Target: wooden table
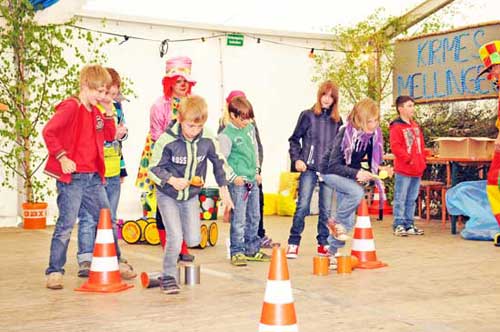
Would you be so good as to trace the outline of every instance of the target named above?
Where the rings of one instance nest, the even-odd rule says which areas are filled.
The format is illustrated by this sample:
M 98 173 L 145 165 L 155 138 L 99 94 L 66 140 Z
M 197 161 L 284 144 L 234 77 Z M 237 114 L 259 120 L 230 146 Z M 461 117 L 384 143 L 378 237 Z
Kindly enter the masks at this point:
M 490 164 L 493 158 L 467 158 L 447 157 L 432 156 L 425 158 L 428 164 L 446 164 L 446 183 L 449 188 L 456 183 L 452 183 L 452 181 L 456 176 L 455 172 L 460 171 L 453 167 L 455 165 L 464 164 L 470 166 L 477 166 L 477 167 Z M 485 178 L 486 174 L 481 174 L 481 178 Z
M 452 167 L 454 163 L 459 164 L 475 165 L 477 166 L 488 165 L 492 162 L 492 158 L 478 158 L 450 157 L 430 156 L 426 158 L 427 164 L 441 164 L 446 166 L 446 183 L 448 187 L 452 187 L 452 180 L 454 177 L 454 167 Z M 384 160 L 388 160 L 393 161 L 395 155 L 391 154 L 384 155 Z M 485 174 L 481 175 L 484 179 Z

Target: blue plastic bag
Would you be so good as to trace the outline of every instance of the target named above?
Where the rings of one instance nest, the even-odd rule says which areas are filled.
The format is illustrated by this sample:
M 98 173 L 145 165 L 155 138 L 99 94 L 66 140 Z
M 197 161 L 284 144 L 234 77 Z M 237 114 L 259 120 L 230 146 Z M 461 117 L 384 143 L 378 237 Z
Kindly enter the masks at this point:
M 461 215 L 469 217 L 464 229 L 461 231 L 461 235 L 464 239 L 471 240 L 485 240 L 489 241 L 493 239 L 494 235 L 500 231 L 498 224 L 492 212 L 486 193 L 486 181 L 471 181 L 463 182 L 449 189 L 446 194 L 446 204 L 449 215 Z
M 54 4 L 60 0 L 30 0 L 30 2 L 36 10 L 43 9 L 44 9 Z

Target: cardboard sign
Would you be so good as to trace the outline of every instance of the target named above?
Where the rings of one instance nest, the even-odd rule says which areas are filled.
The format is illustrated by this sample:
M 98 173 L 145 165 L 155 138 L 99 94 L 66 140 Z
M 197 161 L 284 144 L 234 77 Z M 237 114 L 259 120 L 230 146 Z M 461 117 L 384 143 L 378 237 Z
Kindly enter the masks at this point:
M 498 93 L 494 84 L 486 79 L 486 75 L 476 77 L 484 67 L 478 53 L 480 46 L 492 40 L 500 40 L 500 21 L 476 26 L 464 27 L 450 31 L 418 36 L 411 38 L 397 40 L 395 46 L 395 63 L 393 77 L 393 99 L 400 95 L 408 95 L 413 97 L 416 103 L 427 103 L 441 101 L 451 101 L 493 98 L 497 98 Z

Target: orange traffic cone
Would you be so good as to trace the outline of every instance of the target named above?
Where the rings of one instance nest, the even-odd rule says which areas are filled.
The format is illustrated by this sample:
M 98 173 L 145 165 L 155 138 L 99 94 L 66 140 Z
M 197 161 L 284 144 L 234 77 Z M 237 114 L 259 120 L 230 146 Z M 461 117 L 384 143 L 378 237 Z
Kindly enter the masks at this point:
M 378 260 L 377 259 L 374 240 L 371 225 L 370 218 L 368 214 L 367 202 L 363 198 L 358 208 L 357 215 L 357 219 L 354 232 L 351 249 L 351 255 L 357 257 L 359 261 L 358 268 L 371 269 L 380 268 L 388 265 Z
M 290 332 L 294 332 L 298 331 L 297 323 L 292 292 L 286 257 L 284 249 L 280 248 L 279 244 L 274 244 L 273 249 L 272 256 L 268 276 L 261 316 L 259 327 L 259 332 L 279 332 L 283 331 Z
M 99 221 L 89 276 L 88 281 L 84 283 L 81 287 L 75 289 L 76 291 L 97 292 L 107 293 L 125 290 L 134 286 L 126 283 L 122 283 L 116 251 L 112 228 L 110 210 L 101 208 L 100 213 Z
M 226 223 L 230 223 L 231 215 L 231 211 L 230 209 L 226 207 L 224 210 L 223 218 L 223 222 Z
M 368 210 L 369 214 L 374 215 L 379 213 L 380 207 L 380 194 L 377 186 L 375 186 L 374 189 L 372 203 L 370 206 Z M 383 215 L 390 215 L 394 212 L 392 208 L 388 203 L 384 192 L 383 197 L 383 205 L 382 209 Z

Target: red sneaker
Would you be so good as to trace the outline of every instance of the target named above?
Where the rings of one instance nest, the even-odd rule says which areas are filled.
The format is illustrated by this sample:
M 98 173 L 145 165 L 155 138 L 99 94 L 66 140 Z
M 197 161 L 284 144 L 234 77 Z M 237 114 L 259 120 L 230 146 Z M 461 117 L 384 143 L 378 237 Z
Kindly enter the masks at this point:
M 287 248 L 286 257 L 290 259 L 294 259 L 298 257 L 298 255 L 299 245 L 289 244 L 288 244 Z
M 324 256 L 328 257 L 331 256 L 331 255 L 328 249 L 329 249 L 329 246 L 327 245 L 317 245 L 317 254 L 320 256 Z

